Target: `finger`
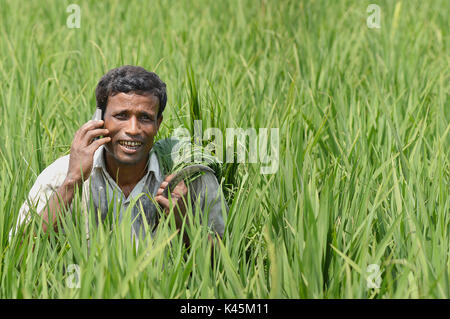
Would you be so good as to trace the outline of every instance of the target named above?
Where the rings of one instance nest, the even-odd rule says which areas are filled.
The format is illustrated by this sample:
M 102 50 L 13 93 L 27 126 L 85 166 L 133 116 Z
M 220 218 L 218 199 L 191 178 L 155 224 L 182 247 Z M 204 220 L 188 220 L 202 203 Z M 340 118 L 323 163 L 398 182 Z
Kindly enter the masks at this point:
M 103 137 L 103 138 L 96 140 L 89 145 L 89 147 L 90 151 L 95 152 L 100 146 L 105 144 L 111 141 L 111 138 L 109 137 Z
M 176 188 L 183 189 L 183 190 L 186 189 L 187 191 L 187 187 L 184 180 L 182 180 L 177 184 Z
M 177 193 L 175 193 L 175 190 L 178 188 L 175 186 L 173 186 L 169 189 L 168 190 L 169 184 L 170 183 L 165 182 L 161 183 L 160 187 L 157 192 L 157 195 L 161 195 L 167 198 L 170 191 L 172 197 L 178 197 L 183 196 L 178 194 L 182 193 L 181 194 L 183 193 L 183 190 L 178 189 Z M 166 193 L 168 194 L 165 194 Z
M 170 197 L 171 198 L 168 198 L 163 195 L 157 195 L 155 196 L 155 200 L 166 208 L 169 209 L 173 205 L 177 205 L 178 201 L 181 197 L 174 193 L 172 193 Z
M 91 143 L 93 139 L 102 135 L 104 136 L 108 135 L 109 131 L 108 129 L 94 129 L 89 131 L 85 134 L 84 139 L 86 141 L 86 145 Z
M 160 187 L 157 192 L 156 195 L 159 196 L 163 196 L 164 198 L 168 198 L 163 195 L 163 194 L 166 187 Z M 175 193 L 175 191 L 174 189 L 171 193 L 171 197 L 176 198 L 180 197 L 179 193 Z
M 162 195 L 164 191 L 165 188 L 160 187 L 157 192 L 156 195 L 159 196 L 157 195 Z
M 156 197 L 155 195 L 155 201 L 160 204 L 162 208 L 166 211 L 168 211 L 170 206 L 170 203 L 168 199 L 161 195 L 157 195 Z
M 188 190 L 186 186 L 182 180 L 183 184 L 179 183 L 175 188 L 176 189 L 172 190 L 171 191 L 173 195 L 171 196 L 177 195 L 175 196 L 181 197 L 185 196 L 188 192 Z
M 94 129 L 101 128 L 104 124 L 104 120 L 96 121 L 91 120 L 87 122 L 80 128 L 79 132 L 81 136 L 83 136 L 89 131 Z
M 169 182 L 174 178 L 176 174 L 171 174 L 167 176 L 166 176 L 164 180 L 165 182 Z
M 185 183 L 184 180 L 181 180 L 176 186 L 175 184 L 171 190 L 170 188 L 170 191 L 173 195 L 174 193 L 180 196 L 184 196 L 188 191 Z
M 165 189 L 169 183 L 170 182 L 164 181 L 160 184 L 160 188 Z

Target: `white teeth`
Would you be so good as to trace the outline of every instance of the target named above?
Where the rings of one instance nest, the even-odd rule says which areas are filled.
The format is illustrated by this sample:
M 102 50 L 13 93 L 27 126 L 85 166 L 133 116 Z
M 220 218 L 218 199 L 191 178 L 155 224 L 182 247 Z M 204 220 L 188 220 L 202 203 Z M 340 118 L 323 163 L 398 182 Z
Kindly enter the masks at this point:
M 120 141 L 119 143 L 124 146 L 133 147 L 138 147 L 142 145 L 142 143 L 141 142 L 129 141 Z

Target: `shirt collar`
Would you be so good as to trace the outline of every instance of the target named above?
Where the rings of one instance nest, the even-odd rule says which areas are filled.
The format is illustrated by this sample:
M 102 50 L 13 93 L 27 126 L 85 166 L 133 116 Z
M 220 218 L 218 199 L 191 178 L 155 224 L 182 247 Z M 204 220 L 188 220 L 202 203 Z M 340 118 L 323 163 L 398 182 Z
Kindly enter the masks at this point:
M 155 177 L 160 184 L 164 178 L 161 175 L 161 173 L 158 159 L 155 152 L 150 152 L 150 154 L 147 165 L 148 167 L 147 176 L 149 172 L 153 172 Z M 97 168 L 102 169 L 107 175 L 106 165 L 103 154 L 104 154 L 105 149 L 104 151 L 105 145 L 101 145 L 94 154 L 93 164 L 93 168 Z

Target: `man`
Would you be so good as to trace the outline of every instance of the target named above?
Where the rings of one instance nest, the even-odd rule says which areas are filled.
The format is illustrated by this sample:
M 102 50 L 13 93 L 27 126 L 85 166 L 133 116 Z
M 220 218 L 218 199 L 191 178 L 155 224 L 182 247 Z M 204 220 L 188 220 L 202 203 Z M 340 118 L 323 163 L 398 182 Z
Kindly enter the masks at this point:
M 84 207 L 86 211 L 93 206 L 96 213 L 99 209 L 103 220 L 107 216 L 109 206 L 113 205 L 115 218 L 119 213 L 119 220 L 132 201 L 139 196 L 138 203 L 132 209 L 132 233 L 138 237 L 145 236 L 144 222 L 148 222 L 151 230 L 157 223 L 158 213 L 152 198 L 158 203 L 165 213 L 169 214 L 172 210 L 176 221 L 177 229 L 181 228 L 186 211 L 188 188 L 184 182 L 180 182 L 171 193 L 171 202 L 162 194 L 174 174 L 164 177 L 161 164 L 156 152 L 151 152 L 154 145 L 154 140 L 163 119 L 163 112 L 167 102 L 166 86 L 155 73 L 146 71 L 143 67 L 123 66 L 111 70 L 100 80 L 95 91 L 97 105 L 102 111 L 103 119 L 98 121 L 91 120 L 84 124 L 75 134 L 69 155 L 59 158 L 40 174 L 20 210 L 17 226 L 30 220 L 30 205 L 34 206 L 43 219 L 42 226 L 44 233 L 52 227 L 57 231 L 58 220 L 62 215 L 66 208 L 70 208 L 77 189 L 82 189 Z M 222 237 L 224 229 L 224 224 L 222 214 L 223 194 L 213 173 L 206 173 L 189 184 L 193 201 L 200 204 L 203 212 L 208 211 L 208 225 Z M 139 207 L 143 208 L 145 220 L 139 211 Z M 183 240 L 188 244 L 186 235 Z

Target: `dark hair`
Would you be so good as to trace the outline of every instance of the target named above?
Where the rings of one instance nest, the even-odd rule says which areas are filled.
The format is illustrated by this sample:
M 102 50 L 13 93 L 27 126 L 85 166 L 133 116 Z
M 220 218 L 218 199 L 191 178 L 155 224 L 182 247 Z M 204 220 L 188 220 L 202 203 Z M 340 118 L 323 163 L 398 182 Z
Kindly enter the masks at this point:
M 97 107 L 102 109 L 103 115 L 105 112 L 109 96 L 113 96 L 121 92 L 125 93 L 134 92 L 138 94 L 152 94 L 159 99 L 158 117 L 160 117 L 166 105 L 167 100 L 166 85 L 154 72 L 150 72 L 141 67 L 135 66 L 127 65 L 112 69 L 103 76 L 98 83 L 95 91 Z

